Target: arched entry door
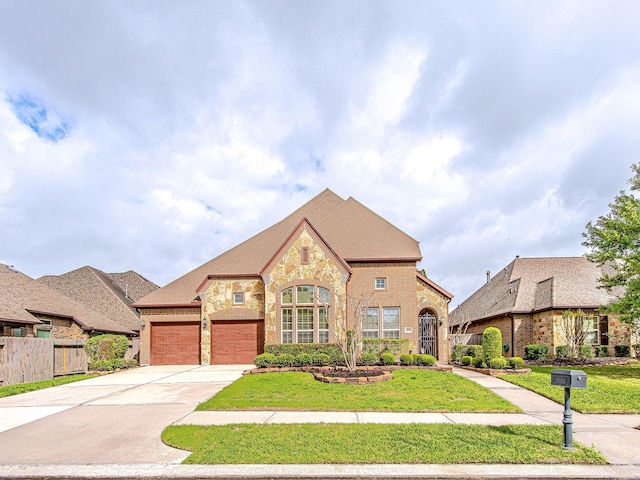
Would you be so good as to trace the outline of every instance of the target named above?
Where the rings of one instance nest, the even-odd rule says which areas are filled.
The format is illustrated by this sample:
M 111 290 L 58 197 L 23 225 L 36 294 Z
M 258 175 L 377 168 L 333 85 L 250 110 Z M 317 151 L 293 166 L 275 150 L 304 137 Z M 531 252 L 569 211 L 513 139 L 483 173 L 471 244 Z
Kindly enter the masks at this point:
M 432 355 L 438 359 L 438 321 L 436 316 L 431 310 L 423 309 L 419 315 L 419 332 L 418 345 L 419 353 Z

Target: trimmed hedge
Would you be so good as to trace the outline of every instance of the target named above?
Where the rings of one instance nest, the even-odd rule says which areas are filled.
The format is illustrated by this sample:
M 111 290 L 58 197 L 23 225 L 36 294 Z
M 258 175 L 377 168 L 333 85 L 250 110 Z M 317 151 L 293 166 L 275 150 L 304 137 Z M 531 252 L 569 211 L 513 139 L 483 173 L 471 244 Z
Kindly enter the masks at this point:
M 489 362 L 489 367 L 492 369 L 503 369 L 507 366 L 507 361 L 504 357 L 500 356 L 492 359 Z
M 381 361 L 383 365 L 393 365 L 395 362 L 395 357 L 392 353 L 385 352 L 380 355 L 380 361 Z
M 482 337 L 483 359 L 485 363 L 489 363 L 491 359 L 497 358 L 502 356 L 502 333 L 497 327 L 488 327 L 483 332 Z
M 420 366 L 434 366 L 437 360 L 434 356 L 427 354 L 421 354 L 417 356 L 416 360 L 416 364 Z
M 466 355 L 462 357 L 461 360 L 462 365 L 466 366 L 470 365 L 473 357 Z
M 523 368 L 524 364 L 524 360 L 520 357 L 511 357 L 509 360 L 509 365 L 514 368 L 519 369 L 519 368 Z
M 396 355 L 400 355 L 409 343 L 409 339 L 391 339 L 369 338 L 362 338 L 363 352 L 373 352 L 379 356 L 383 353 L 390 353 Z
M 404 354 L 400 355 L 400 364 L 406 366 L 415 364 L 414 363 L 414 356 L 410 354 Z
M 375 365 L 378 361 L 378 357 L 374 352 L 368 351 L 370 352 L 366 352 L 362 353 L 357 363 L 360 365 L 369 366 Z
M 615 355 L 617 357 L 630 357 L 631 355 L 631 350 L 629 345 L 616 345 L 615 347 L 614 345 Z
M 525 346 L 525 359 L 534 361 L 539 360 L 544 360 L 548 358 L 549 350 L 549 346 L 545 345 L 540 345 L 530 344 Z
M 137 361 L 133 360 L 123 360 L 128 349 L 129 341 L 127 337 L 123 335 L 107 334 L 100 334 L 92 337 L 85 342 L 84 349 L 87 355 L 89 369 L 101 371 L 110 371 L 119 368 L 125 368 L 137 365 Z

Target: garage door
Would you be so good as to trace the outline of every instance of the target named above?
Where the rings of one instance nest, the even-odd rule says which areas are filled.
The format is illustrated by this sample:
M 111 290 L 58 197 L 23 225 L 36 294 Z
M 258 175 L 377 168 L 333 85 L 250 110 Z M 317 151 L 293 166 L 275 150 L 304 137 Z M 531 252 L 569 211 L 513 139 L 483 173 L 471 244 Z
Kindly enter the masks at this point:
M 211 342 L 212 350 L 212 364 L 252 364 L 255 356 L 264 352 L 264 321 L 248 320 L 246 321 L 224 321 L 212 322 L 212 338 Z
M 150 363 L 153 365 L 200 365 L 200 325 L 197 321 L 196 323 L 156 323 L 151 325 L 151 359 Z

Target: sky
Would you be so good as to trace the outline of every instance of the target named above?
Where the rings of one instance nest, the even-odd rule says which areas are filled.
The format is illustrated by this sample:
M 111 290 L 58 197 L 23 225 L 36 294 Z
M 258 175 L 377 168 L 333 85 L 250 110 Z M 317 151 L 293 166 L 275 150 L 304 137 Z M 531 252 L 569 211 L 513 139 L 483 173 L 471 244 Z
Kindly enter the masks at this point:
M 343 198 L 353 197 L 419 241 L 427 276 L 454 295 L 451 310 L 486 282 L 486 270 L 497 273 L 516 257 L 582 256 L 585 224 L 608 212 L 608 205 L 627 184 L 633 163 L 640 161 L 640 9 L 637 1 L 257 1 L 58 1 L 0 0 L 0 262 L 33 277 L 61 274 L 88 265 L 109 272 L 133 270 L 162 286 L 270 226 L 328 187 Z

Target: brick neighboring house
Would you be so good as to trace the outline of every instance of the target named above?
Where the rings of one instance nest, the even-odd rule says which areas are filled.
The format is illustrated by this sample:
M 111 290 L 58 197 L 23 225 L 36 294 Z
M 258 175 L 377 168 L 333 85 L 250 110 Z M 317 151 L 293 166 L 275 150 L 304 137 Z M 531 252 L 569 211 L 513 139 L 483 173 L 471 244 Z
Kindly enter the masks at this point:
M 553 356 L 556 347 L 565 343 L 558 321 L 566 310 L 583 310 L 586 315 L 594 317 L 587 338 L 590 345 L 609 345 L 611 355 L 614 345 L 630 345 L 630 328 L 620 321 L 618 315 L 600 314 L 599 308 L 608 304 L 617 297 L 598 287 L 597 279 L 602 276 L 604 267 L 600 267 L 583 257 L 517 258 L 492 278 L 487 271 L 488 280 L 485 284 L 451 312 L 451 333 L 458 333 L 462 325 L 467 324 L 466 333 L 481 333 L 489 326 L 497 327 L 501 330 L 504 344 L 509 344 L 504 356 L 524 356 L 524 347 L 528 344 L 548 345 Z
M 136 333 L 124 327 L 36 280 L 4 264 L 0 264 L 0 336 L 35 337 L 75 339 L 86 339 L 97 333 L 114 333 L 132 336 Z
M 126 329 L 139 332 L 140 328 L 140 315 L 131 305 L 159 288 L 156 284 L 150 281 L 133 271 L 129 271 L 121 273 L 106 273 L 89 266 L 85 266 L 58 276 L 42 276 L 37 281 L 72 298 L 86 307 L 117 323 Z
M 370 294 L 364 334 L 369 337 L 408 339 L 409 348 L 413 353 L 431 348 L 441 361 L 448 360 L 448 304 L 453 296 L 416 270 L 416 264 L 422 257 L 418 242 L 352 198 L 345 200 L 327 189 L 279 222 L 135 303 L 147 328 L 141 331 L 141 364 L 206 364 L 253 363 L 253 358 L 264 350 L 264 344 L 334 342 L 337 325 L 353 322 L 348 300 Z

